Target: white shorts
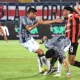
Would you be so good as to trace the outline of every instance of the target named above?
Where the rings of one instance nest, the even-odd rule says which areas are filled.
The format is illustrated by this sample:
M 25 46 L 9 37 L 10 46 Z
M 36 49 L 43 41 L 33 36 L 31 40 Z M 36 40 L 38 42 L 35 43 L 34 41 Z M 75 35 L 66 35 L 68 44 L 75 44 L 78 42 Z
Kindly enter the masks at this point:
M 20 44 L 31 52 L 35 52 L 39 49 L 39 45 L 32 37 L 30 40 L 24 43 L 22 43 Z

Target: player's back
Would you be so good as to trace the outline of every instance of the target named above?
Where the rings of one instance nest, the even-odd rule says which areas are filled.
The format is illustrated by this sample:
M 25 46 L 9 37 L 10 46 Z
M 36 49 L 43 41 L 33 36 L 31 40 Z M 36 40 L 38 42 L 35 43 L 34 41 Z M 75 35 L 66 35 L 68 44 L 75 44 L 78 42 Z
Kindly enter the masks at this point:
M 50 49 L 56 46 L 59 48 L 63 47 L 69 44 L 70 42 L 70 40 L 66 37 L 63 35 L 58 35 L 56 36 L 55 36 L 51 39 L 45 41 L 44 43 L 47 48 Z

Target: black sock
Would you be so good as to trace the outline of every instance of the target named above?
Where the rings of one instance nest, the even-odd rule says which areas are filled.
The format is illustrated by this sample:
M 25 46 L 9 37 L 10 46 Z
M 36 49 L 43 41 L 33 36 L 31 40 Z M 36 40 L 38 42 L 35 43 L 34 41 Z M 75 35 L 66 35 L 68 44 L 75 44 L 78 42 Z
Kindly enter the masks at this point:
M 52 57 L 50 61 L 50 65 L 51 63 L 54 67 L 54 65 L 57 60 L 57 58 L 56 57 Z
M 38 57 L 41 57 L 45 55 L 43 53 L 42 55 L 38 55 Z
M 62 64 L 62 60 L 60 59 L 58 59 L 61 64 Z
M 56 63 L 57 59 L 56 57 L 52 57 L 50 61 L 50 69 L 52 69 L 53 68 L 55 63 Z
M 74 66 L 76 66 L 80 68 L 80 62 L 76 61 L 75 60 Z

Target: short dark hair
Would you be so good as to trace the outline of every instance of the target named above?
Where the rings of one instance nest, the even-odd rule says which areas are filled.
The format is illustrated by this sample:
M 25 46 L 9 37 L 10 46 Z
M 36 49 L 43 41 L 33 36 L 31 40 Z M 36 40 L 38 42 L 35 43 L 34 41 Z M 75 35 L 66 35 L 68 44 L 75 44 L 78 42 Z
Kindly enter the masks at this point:
M 32 12 L 34 13 L 38 11 L 34 8 L 29 8 L 27 13 L 30 14 L 28 13 Z
M 72 7 L 66 6 L 65 5 L 64 9 L 70 11 L 71 14 L 72 12 L 73 14 L 74 10 Z
M 46 52 L 45 57 L 48 58 L 52 58 L 54 56 L 55 58 L 55 50 L 54 49 L 50 49 Z

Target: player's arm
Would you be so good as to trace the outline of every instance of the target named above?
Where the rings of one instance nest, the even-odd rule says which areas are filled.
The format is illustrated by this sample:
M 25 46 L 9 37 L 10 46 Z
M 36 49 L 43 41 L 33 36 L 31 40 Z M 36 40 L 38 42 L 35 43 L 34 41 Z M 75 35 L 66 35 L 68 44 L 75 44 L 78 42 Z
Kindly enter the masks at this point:
M 38 22 L 32 26 L 29 25 L 25 26 L 28 31 L 29 31 L 38 26 L 40 24 Z
M 46 24 L 57 23 L 62 23 L 62 21 L 59 17 L 58 19 L 50 20 L 43 21 L 42 19 L 40 22 L 40 24 Z
M 4 33 L 2 28 L 0 26 L 0 31 L 3 36 L 4 36 L 4 41 L 5 39 L 7 43 L 8 41 L 6 35 Z
M 26 30 L 30 31 L 31 30 L 39 25 L 40 19 L 38 19 L 36 23 L 33 25 L 28 24 L 24 19 L 23 17 L 22 19 L 22 24 L 25 26 Z
M 78 7 L 79 7 L 79 3 L 77 1 L 75 7 L 74 5 L 74 9 L 80 16 L 80 11 Z

